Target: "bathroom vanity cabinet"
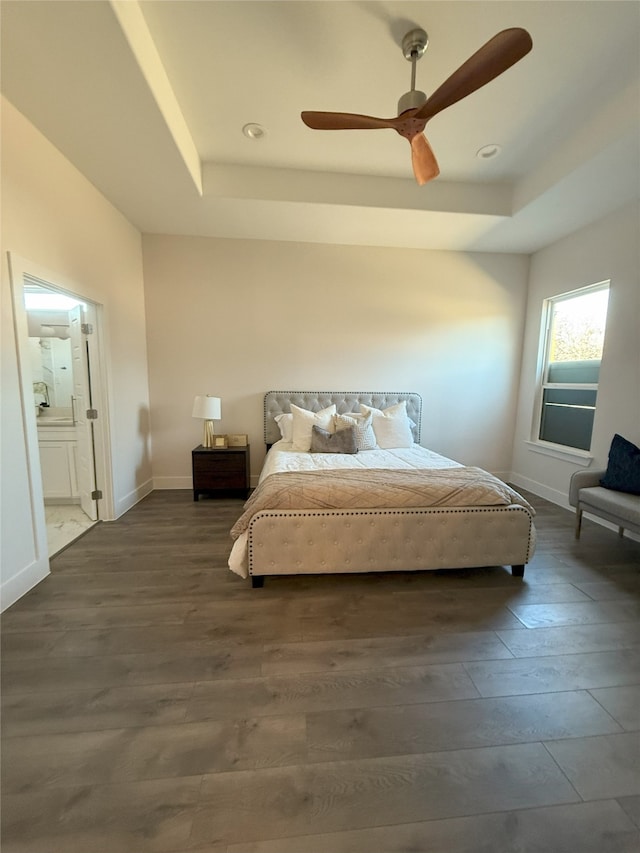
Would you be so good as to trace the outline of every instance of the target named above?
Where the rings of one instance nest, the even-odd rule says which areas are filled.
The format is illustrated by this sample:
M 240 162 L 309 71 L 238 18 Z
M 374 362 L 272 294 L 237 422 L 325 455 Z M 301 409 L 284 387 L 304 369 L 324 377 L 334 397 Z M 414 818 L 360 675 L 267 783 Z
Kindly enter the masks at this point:
M 38 437 L 43 485 L 44 500 L 49 503 L 77 503 L 79 499 L 79 490 L 77 476 L 76 450 L 77 446 L 76 433 L 76 427 L 72 425 L 66 426 L 38 425 Z

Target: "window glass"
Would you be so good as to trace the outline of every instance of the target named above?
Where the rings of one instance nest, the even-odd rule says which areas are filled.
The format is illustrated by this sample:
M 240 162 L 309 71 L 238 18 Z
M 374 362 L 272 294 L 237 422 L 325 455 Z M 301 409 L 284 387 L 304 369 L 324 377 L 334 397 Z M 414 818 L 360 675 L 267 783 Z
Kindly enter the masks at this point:
M 539 440 L 583 450 L 590 449 L 606 323 L 609 289 L 607 283 L 547 300 L 545 316 L 545 346 L 543 379 L 540 391 Z

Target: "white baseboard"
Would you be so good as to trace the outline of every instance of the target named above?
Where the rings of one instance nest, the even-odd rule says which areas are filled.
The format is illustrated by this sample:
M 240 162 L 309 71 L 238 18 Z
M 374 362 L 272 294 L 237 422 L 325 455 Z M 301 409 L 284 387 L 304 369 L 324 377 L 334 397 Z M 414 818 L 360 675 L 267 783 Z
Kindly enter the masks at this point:
M 49 562 L 48 557 L 43 559 L 35 561 L 26 566 L 15 575 L 4 582 L 0 588 L 0 610 L 3 612 L 46 577 L 50 574 Z
M 192 476 L 162 476 L 153 478 L 153 488 L 157 490 L 193 490 Z
M 122 498 L 117 501 L 115 507 L 116 519 L 121 517 L 125 513 L 153 491 L 154 487 L 153 480 L 149 479 Z
M 175 490 L 182 489 L 193 490 L 192 476 L 162 476 L 153 478 L 153 488 L 159 490 Z M 254 488 L 258 485 L 259 474 L 250 475 L 250 487 Z
M 568 494 L 551 488 L 543 484 L 522 475 L 512 472 L 508 480 L 512 484 L 517 487 L 522 488 L 559 506 L 569 509 L 571 509 L 568 499 Z
M 574 514 L 576 509 L 569 504 L 568 495 L 524 476 L 512 472 L 508 481 L 518 488 L 524 489 L 561 507 L 569 510 Z M 613 531 L 618 532 L 618 527 L 614 524 L 597 516 L 584 512 L 583 517 L 601 525 Z M 625 530 L 624 536 L 636 541 L 640 541 L 640 536 L 632 532 Z

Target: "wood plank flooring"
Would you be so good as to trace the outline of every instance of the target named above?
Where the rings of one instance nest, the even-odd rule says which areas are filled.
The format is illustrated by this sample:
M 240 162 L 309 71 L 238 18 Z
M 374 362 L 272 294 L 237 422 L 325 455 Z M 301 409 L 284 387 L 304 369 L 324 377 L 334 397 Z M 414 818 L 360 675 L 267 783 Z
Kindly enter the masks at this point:
M 242 510 L 241 500 L 193 500 L 190 491 L 155 492 L 115 523 L 98 525 L 52 560 L 52 574 L 2 617 L 2 853 L 518 853 L 638 853 L 640 846 L 640 545 L 586 520 L 580 542 L 574 541 L 573 514 L 527 494 L 537 510 L 538 549 L 522 580 L 512 578 L 508 568 L 339 577 L 268 578 L 260 590 L 228 571 L 229 529 Z

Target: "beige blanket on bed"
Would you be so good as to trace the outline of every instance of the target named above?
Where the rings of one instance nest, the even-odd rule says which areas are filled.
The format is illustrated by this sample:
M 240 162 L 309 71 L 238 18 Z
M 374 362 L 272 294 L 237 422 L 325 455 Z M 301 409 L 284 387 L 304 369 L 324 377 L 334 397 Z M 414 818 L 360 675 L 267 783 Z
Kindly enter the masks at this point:
M 400 470 L 378 469 L 337 470 L 317 472 L 286 472 L 272 474 L 259 484 L 245 505 L 243 513 L 231 530 L 231 536 L 235 539 L 246 530 L 253 515 L 263 510 L 279 509 L 284 510 L 348 508 L 353 509 L 419 507 L 474 507 L 519 504 L 535 515 L 534 511 L 524 498 L 502 481 L 482 469 L 474 467 L 457 467 L 444 469 Z

